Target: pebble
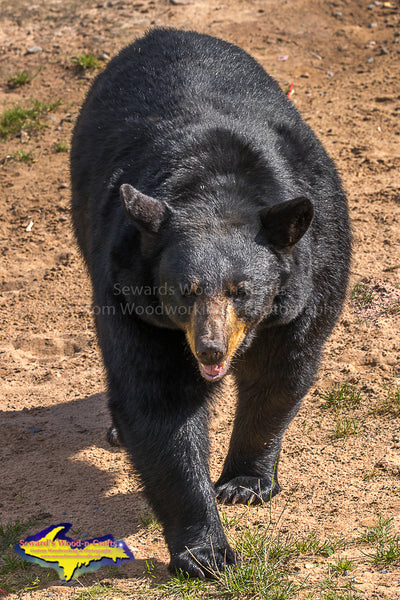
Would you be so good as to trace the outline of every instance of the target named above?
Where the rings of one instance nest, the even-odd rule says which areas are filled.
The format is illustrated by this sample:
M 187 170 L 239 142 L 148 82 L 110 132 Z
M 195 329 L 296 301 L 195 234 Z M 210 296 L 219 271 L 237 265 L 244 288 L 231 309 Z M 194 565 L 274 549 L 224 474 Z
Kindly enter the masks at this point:
M 38 46 L 34 45 L 36 46 L 33 46 L 27 50 L 27 53 L 32 54 L 37 53 L 42 51 L 42 47 Z
M 335 17 L 337 18 L 341 18 L 342 16 L 342 12 L 338 11 L 340 12 L 335 13 Z
M 372 22 L 369 24 L 369 28 L 375 28 L 377 27 L 377 23 L 376 22 Z
M 371 64 L 372 63 L 374 62 L 374 58 L 372 57 L 371 57 L 367 59 L 367 63 Z
M 42 431 L 43 430 L 39 427 L 33 427 L 29 429 L 28 428 L 28 433 L 34 434 Z
M 105 52 L 104 52 L 99 55 L 99 60 L 101 60 L 106 61 L 110 59 L 110 55 Z
M 327 71 L 327 75 L 331 77 L 334 77 L 334 73 L 331 71 Z
M 368 7 L 369 10 L 372 10 L 376 7 L 375 6 L 374 4 L 370 4 Z

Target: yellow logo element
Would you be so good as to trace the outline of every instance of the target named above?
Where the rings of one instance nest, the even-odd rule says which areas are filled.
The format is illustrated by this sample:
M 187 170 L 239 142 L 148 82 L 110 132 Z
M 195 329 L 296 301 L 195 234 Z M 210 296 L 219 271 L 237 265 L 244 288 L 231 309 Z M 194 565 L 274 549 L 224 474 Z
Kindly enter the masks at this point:
M 71 527 L 71 523 L 62 523 L 43 530 L 37 534 L 20 541 L 13 549 L 24 559 L 46 567 L 54 568 L 61 578 L 67 582 L 85 572 L 93 571 L 103 566 L 113 564 L 119 565 L 125 560 L 134 560 L 134 555 L 123 541 L 114 541 L 113 536 L 107 535 L 100 538 L 95 538 L 87 540 L 74 540 L 64 535 Z

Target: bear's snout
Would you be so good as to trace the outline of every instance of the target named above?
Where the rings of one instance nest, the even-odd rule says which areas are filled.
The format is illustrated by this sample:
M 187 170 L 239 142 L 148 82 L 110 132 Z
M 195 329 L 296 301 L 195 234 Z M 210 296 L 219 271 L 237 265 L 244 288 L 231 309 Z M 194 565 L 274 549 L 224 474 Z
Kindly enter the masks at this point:
M 203 339 L 199 339 L 196 345 L 196 355 L 199 361 L 204 365 L 213 365 L 221 363 L 225 356 L 227 352 L 227 348 L 226 344 L 222 341 L 216 340 Z
M 216 381 L 220 379 L 227 373 L 232 358 L 238 349 L 246 334 L 246 326 L 237 316 L 229 299 L 221 295 L 198 299 L 190 321 L 186 329 L 186 335 L 191 349 L 198 362 L 199 369 L 202 376 L 209 381 Z

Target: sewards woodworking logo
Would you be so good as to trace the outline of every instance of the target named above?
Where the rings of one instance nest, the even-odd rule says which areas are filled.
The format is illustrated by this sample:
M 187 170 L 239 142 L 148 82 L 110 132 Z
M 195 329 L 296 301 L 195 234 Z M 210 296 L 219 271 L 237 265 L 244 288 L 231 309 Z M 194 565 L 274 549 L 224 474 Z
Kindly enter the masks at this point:
M 64 534 L 72 527 L 71 523 L 61 523 L 61 524 L 49 527 L 32 536 L 20 541 L 14 546 L 14 550 L 24 559 L 35 563 L 43 567 L 52 568 L 56 570 L 60 578 L 68 582 L 82 574 L 94 571 L 105 565 L 113 565 L 120 566 L 124 560 L 134 560 L 134 556 L 124 541 L 114 541 L 113 535 L 106 535 L 100 538 L 77 540 L 68 537 Z

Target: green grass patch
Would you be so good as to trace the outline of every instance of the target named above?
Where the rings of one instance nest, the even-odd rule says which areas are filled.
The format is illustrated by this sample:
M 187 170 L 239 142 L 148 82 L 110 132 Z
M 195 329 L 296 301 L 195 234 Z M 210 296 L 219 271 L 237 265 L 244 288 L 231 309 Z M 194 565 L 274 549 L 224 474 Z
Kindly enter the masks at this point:
M 24 522 L 19 520 L 15 521 L 16 522 L 5 524 L 7 525 L 0 524 L 0 552 L 2 553 L 6 551 L 10 546 L 14 546 L 21 538 L 22 535 L 26 533 L 30 526 L 34 524 L 34 521 L 29 520 Z
M 385 519 L 379 516 L 377 525 L 367 528 L 360 537 L 360 541 L 366 543 L 370 544 L 374 547 L 370 552 L 363 552 L 375 566 L 379 567 L 393 565 L 400 565 L 400 537 L 393 529 L 393 522 L 392 518 Z
M 205 600 L 211 598 L 265 600 L 288 600 L 306 597 L 310 588 L 309 584 L 302 581 L 295 581 L 293 574 L 293 567 L 300 555 L 319 555 L 328 557 L 345 544 L 343 538 L 320 539 L 316 533 L 312 532 L 304 536 L 295 536 L 277 531 L 274 524 L 263 526 L 245 526 L 233 539 L 238 560 L 238 566 L 227 571 L 214 572 L 214 579 L 207 581 L 189 578 L 183 574 L 172 578 L 166 583 L 155 589 L 156 593 L 160 593 L 161 598 L 177 598 L 185 600 Z
M 36 522 L 35 520 L 21 521 L 17 521 L 4 525 L 0 523 L 0 555 L 2 559 L 0 567 L 0 589 L 7 593 L 27 591 L 38 587 L 48 580 L 52 574 L 50 569 L 44 569 L 40 567 L 36 567 L 31 563 L 22 559 L 14 550 L 14 545 L 20 541 L 24 536 L 29 528 Z
M 147 507 L 142 507 L 142 508 L 141 512 L 139 516 L 139 520 L 143 528 L 157 529 L 161 527 L 161 526 L 157 519 Z
M 121 592 L 117 589 L 109 585 L 105 585 L 99 582 L 88 587 L 84 590 L 73 596 L 73 600 L 96 600 L 104 598 L 114 599 L 117 597 L 126 597 L 126 595 Z
M 350 418 L 346 416 L 342 416 L 338 415 L 337 417 L 333 434 L 334 438 L 339 439 L 344 439 L 353 436 L 357 435 L 361 430 L 362 424 L 354 418 Z
M 32 164 L 37 161 L 35 160 L 33 150 L 31 150 L 27 152 L 23 150 L 18 150 L 12 155 L 12 159 L 13 158 L 19 162 L 22 162 L 29 165 L 33 165 Z
M 69 145 L 64 142 L 59 142 L 54 145 L 54 151 L 57 153 L 69 152 Z
M 385 566 L 395 565 L 396 566 L 400 565 L 400 538 L 396 536 L 386 542 L 382 544 L 376 545 L 372 553 L 365 553 L 369 558 L 373 564 L 380 567 Z
M 101 68 L 102 64 L 98 58 L 93 54 L 87 54 L 83 52 L 79 55 L 71 58 L 71 61 L 75 67 L 78 71 L 95 70 Z
M 314 555 L 319 555 L 328 557 L 335 553 L 339 549 L 343 548 L 345 544 L 343 537 L 335 537 L 323 540 L 319 538 L 316 532 L 312 532 L 307 535 L 302 537 L 300 536 L 293 538 L 294 552 L 299 555 L 303 554 Z
M 33 99 L 31 107 L 27 108 L 17 105 L 3 112 L 0 116 L 0 138 L 7 139 L 9 135 L 17 134 L 23 129 L 32 131 L 43 127 L 41 120 L 44 114 L 54 111 L 61 103 L 59 99 L 52 103 L 42 102 Z
M 375 414 L 382 415 L 386 416 L 389 415 L 397 417 L 400 416 L 400 388 L 398 387 L 394 389 L 387 389 L 387 395 L 385 399 L 374 409 Z
M 229 517 L 227 514 L 225 510 L 221 509 L 220 514 L 221 522 L 223 526 L 228 528 L 238 526 L 242 521 L 243 523 L 243 513 L 234 515 L 235 516 Z
M 328 409 L 333 409 L 337 411 L 340 411 L 344 409 L 353 409 L 360 405 L 363 399 L 362 395 L 355 385 L 345 383 L 340 385 L 338 384 L 332 387 L 332 389 L 325 392 L 320 392 L 319 395 L 323 402 L 322 407 Z
M 359 593 L 356 587 L 356 583 L 352 581 L 339 585 L 331 579 L 327 579 L 318 584 L 318 587 L 320 591 L 317 597 L 321 600 L 366 600 L 362 592 Z M 315 598 L 314 594 L 311 598 Z
M 351 560 L 346 557 L 342 557 L 337 559 L 334 563 L 329 563 L 330 568 L 334 573 L 342 575 L 348 575 L 355 567 L 355 563 Z
M 372 304 L 374 300 L 374 293 L 372 287 L 366 282 L 357 282 L 353 288 L 351 294 L 351 299 L 353 303 L 359 307 L 366 307 Z
M 393 538 L 393 529 L 392 518 L 385 519 L 381 516 L 379 516 L 377 525 L 371 527 L 367 527 L 360 537 L 360 541 L 370 544 L 376 543 L 380 544 L 384 544 L 389 541 Z
M 25 85 L 29 84 L 32 80 L 30 76 L 26 71 L 22 71 L 11 76 L 9 78 L 7 81 L 7 86 L 11 89 L 16 89 Z

